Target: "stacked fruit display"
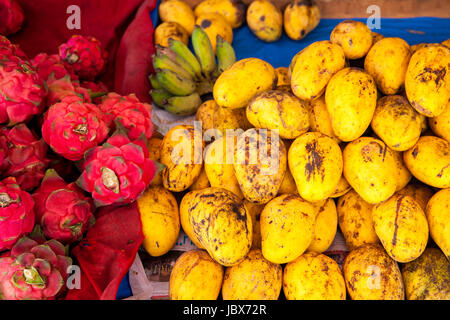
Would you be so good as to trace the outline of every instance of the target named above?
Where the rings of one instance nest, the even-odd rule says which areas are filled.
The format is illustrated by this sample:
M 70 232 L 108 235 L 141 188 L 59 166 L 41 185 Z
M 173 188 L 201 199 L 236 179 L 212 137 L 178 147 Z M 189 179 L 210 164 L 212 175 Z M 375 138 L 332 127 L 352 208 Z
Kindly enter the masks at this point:
M 107 56 L 99 41 L 92 37 L 74 36 L 59 47 L 59 53 L 52 55 L 42 53 L 31 59 L 5 37 L 0 36 L 0 176 L 0 252 L 0 299 L 49 299 L 62 298 L 65 292 L 68 268 L 72 263 L 69 257 L 69 245 L 76 244 L 94 224 L 96 209 L 101 206 L 129 204 L 137 199 L 149 185 L 156 171 L 155 164 L 149 158 L 147 139 L 152 136 L 151 105 L 140 102 L 134 95 L 122 96 L 108 91 L 105 85 L 95 81 L 104 68 Z
M 373 33 L 364 23 L 344 20 L 335 27 L 328 40 L 315 42 L 298 53 L 287 67 L 275 69 L 262 59 L 248 58 L 235 62 L 218 77 L 213 88 L 213 98 L 202 103 L 195 118 L 202 122 L 202 132 L 198 132 L 193 125 L 176 125 L 162 138 L 152 138 L 152 157 L 166 166 L 144 195 L 138 201 L 146 238 L 144 246 L 151 256 L 164 255 L 175 244 L 180 227 L 199 249 L 183 253 L 170 273 L 170 299 L 241 299 L 279 299 L 282 293 L 289 299 L 450 299 L 450 231 L 450 142 L 449 138 L 450 52 L 447 42 L 410 47 L 404 40 Z M 340 229 L 350 251 L 342 267 L 325 254 Z M 210 142 L 210 129 L 216 129 L 215 140 Z M 157 207 L 158 215 L 150 210 Z

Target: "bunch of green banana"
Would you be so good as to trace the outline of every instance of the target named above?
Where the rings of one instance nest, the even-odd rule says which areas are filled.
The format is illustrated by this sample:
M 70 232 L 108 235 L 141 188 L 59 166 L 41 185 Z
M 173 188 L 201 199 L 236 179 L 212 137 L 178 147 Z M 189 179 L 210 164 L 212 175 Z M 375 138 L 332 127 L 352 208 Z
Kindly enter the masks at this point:
M 233 46 L 221 37 L 217 35 L 217 45 L 215 54 L 210 41 L 207 35 L 200 27 L 196 26 L 191 37 L 193 52 L 183 43 L 177 40 L 169 39 L 169 47 L 156 46 L 156 53 L 153 57 L 153 65 L 155 73 L 149 76 L 152 88 L 150 94 L 154 103 L 171 113 L 184 116 L 191 115 L 195 113 L 202 102 L 202 96 L 212 92 L 214 82 L 225 69 L 236 61 L 236 58 Z

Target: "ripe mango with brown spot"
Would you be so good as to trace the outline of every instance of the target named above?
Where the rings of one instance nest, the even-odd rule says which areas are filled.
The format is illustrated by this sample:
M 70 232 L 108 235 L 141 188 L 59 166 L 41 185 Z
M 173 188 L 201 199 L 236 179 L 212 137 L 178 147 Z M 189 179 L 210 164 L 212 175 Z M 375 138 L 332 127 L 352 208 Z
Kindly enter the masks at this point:
M 403 153 L 404 163 L 413 176 L 419 180 L 430 186 L 438 188 L 450 188 L 450 143 L 443 139 L 435 136 L 422 136 L 418 141 L 415 146 Z
M 313 43 L 295 55 L 291 63 L 291 85 L 292 91 L 296 96 L 302 100 L 310 101 L 320 97 L 324 92 L 327 85 L 333 75 L 337 72 L 345 67 L 345 55 L 343 50 L 340 46 L 329 41 L 318 41 Z
M 436 117 L 443 113 L 448 104 L 450 97 L 450 48 L 442 45 L 423 47 L 415 52 L 411 58 L 407 67 L 405 82 L 405 88 L 408 99 L 413 107 L 420 113 L 428 117 Z
M 336 205 L 333 199 L 328 198 L 323 205 L 319 205 L 318 211 L 315 222 L 313 237 L 312 241 L 307 250 L 307 251 L 321 253 L 326 251 L 331 245 L 336 235 L 338 225 L 338 221 Z
M 187 32 L 189 37 L 191 35 L 194 28 L 195 22 L 195 16 L 193 11 L 191 7 L 185 1 L 179 0 L 169 0 L 161 2 L 158 8 L 159 18 L 164 22 L 175 22 L 182 26 Z
M 346 300 L 346 294 L 345 280 L 337 262 L 331 258 L 323 254 L 313 252 L 309 252 L 302 255 L 295 260 L 287 264 L 284 269 L 283 278 L 283 290 L 287 300 Z
M 239 0 L 203 0 L 196 5 L 194 12 L 197 17 L 203 14 L 208 13 L 214 13 L 221 14 L 228 22 L 232 28 L 236 28 L 240 27 L 245 20 L 245 7 L 244 3 Z
M 202 103 L 198 109 L 196 115 L 196 120 L 202 122 L 202 131 L 204 135 L 208 131 L 208 135 L 213 134 L 217 130 L 225 136 L 227 130 L 234 130 L 239 129 L 246 130 L 252 128 L 246 117 L 246 112 L 244 108 L 240 109 L 227 109 L 221 107 L 212 99 Z
M 248 26 L 252 33 L 261 40 L 268 42 L 272 42 L 276 41 L 281 37 L 283 30 L 283 16 L 281 12 L 271 1 L 267 0 L 256 0 L 251 2 L 247 10 L 247 14 L 246 18 Z
M 212 187 L 201 190 L 191 191 L 190 199 L 187 203 L 188 220 L 194 235 L 215 261 L 224 266 L 229 266 L 236 265 L 245 258 L 251 248 L 253 235 L 251 217 L 241 200 L 231 192 L 225 189 Z
M 364 68 L 375 80 L 379 90 L 386 95 L 391 95 L 396 94 L 405 83 L 405 77 L 411 55 L 410 48 L 408 44 L 403 39 L 394 37 L 388 37 L 380 40 L 373 45 L 367 54 L 364 61 Z
M 289 38 L 295 40 L 299 40 L 303 38 L 318 26 L 321 18 L 320 10 L 315 1 L 311 0 L 292 0 L 286 7 L 284 11 L 283 18 L 283 22 L 285 31 Z
M 355 249 L 365 244 L 374 244 L 379 243 L 379 239 L 375 232 L 372 214 L 373 205 L 366 202 L 353 190 L 352 190 L 347 193 L 338 199 L 337 208 L 339 226 L 345 239 L 347 247 L 351 250 Z
M 424 253 L 417 259 L 404 265 L 401 270 L 405 286 L 406 298 L 409 300 L 450 300 L 450 263 L 445 256 L 438 248 L 429 248 L 425 249 Z
M 424 184 L 416 183 L 410 183 L 402 189 L 398 191 L 397 190 L 397 194 L 410 196 L 411 197 L 419 204 L 424 212 L 426 212 L 426 207 L 429 200 L 433 195 L 433 191 L 430 188 L 430 187 Z
M 381 245 L 377 244 L 365 244 L 351 251 L 344 260 L 343 272 L 346 284 L 348 294 L 352 300 L 405 300 L 403 279 L 397 262 L 389 256 Z
M 277 84 L 277 78 L 275 70 L 269 63 L 257 58 L 247 58 L 238 61 L 226 69 L 218 78 L 213 87 L 213 96 L 218 105 L 224 108 L 238 109 L 246 107 L 249 101 L 257 94 L 270 89 L 274 89 Z M 239 84 L 239 90 L 236 90 L 236 84 Z
M 377 103 L 377 92 L 375 83 L 372 77 L 362 69 L 356 68 L 345 68 L 332 76 L 326 88 L 325 95 L 325 103 L 331 119 L 331 125 L 334 133 L 339 140 L 347 142 L 353 141 L 363 135 L 371 123 Z
M 373 209 L 372 214 L 375 231 L 383 246 L 390 257 L 399 262 L 404 263 L 409 262 L 419 257 L 425 249 L 428 242 L 429 229 L 425 214 L 419 204 L 412 197 L 401 195 L 395 195 L 386 201 L 377 205 Z
M 164 136 L 161 147 L 161 162 L 165 167 L 162 173 L 163 184 L 166 189 L 175 192 L 180 192 L 185 190 L 191 186 L 196 180 L 200 174 L 202 169 L 202 156 L 204 143 L 201 137 L 201 132 L 196 133 L 193 125 L 179 125 L 174 127 Z
M 450 188 L 446 188 L 448 189 L 443 189 L 434 194 L 427 204 L 426 210 L 426 214 L 429 225 L 430 231 L 431 236 L 434 241 L 444 253 L 446 257 L 450 260 L 450 228 L 449 224 L 450 218 Z
M 409 103 L 405 97 L 398 95 L 391 95 L 389 96 L 385 96 L 378 100 L 371 124 L 371 126 L 374 131 L 392 150 L 399 151 L 404 151 L 409 149 L 415 145 L 421 135 L 422 127 L 422 123 L 424 116 L 418 113 Z
M 294 260 L 305 252 L 311 243 L 313 237 L 316 214 L 316 209 L 312 204 L 293 194 L 284 194 L 270 201 L 264 208 L 260 216 L 262 245 L 261 246 L 264 257 L 271 262 L 279 264 L 287 263 Z
M 308 131 L 310 126 L 308 111 L 306 105 L 291 93 L 279 90 L 269 90 L 259 94 L 252 98 L 246 108 L 246 115 L 249 122 L 256 128 L 263 128 L 273 130 L 277 130 L 281 138 L 288 139 L 294 139 Z
M 193 196 L 197 193 L 191 192 L 187 192 L 183 197 L 180 203 L 179 211 L 181 227 L 185 233 L 195 245 L 197 247 L 200 249 L 204 249 L 203 245 L 198 239 L 194 232 L 193 227 L 190 221 L 190 217 L 191 211 L 190 213 L 191 208 L 195 205 L 196 198 Z
M 207 252 L 200 250 L 192 250 L 183 253 L 176 261 L 170 274 L 169 287 L 169 300 L 217 300 L 220 293 L 224 272 L 223 267 L 212 259 Z
M 394 157 L 391 150 L 380 140 L 369 137 L 362 137 L 347 144 L 343 152 L 343 172 L 346 179 L 355 191 L 367 202 L 371 204 L 376 204 L 386 200 L 392 196 L 396 190 L 397 186 L 397 179 L 398 171 Z
M 241 190 L 245 198 L 254 203 L 263 204 L 268 202 L 277 195 L 285 174 L 287 165 L 287 160 L 286 149 L 282 140 L 270 131 L 265 129 L 249 129 L 238 137 L 234 153 L 234 171 Z
M 450 102 L 448 102 L 446 107 L 444 111 L 438 116 L 432 118 L 428 118 L 428 123 L 431 129 L 435 134 L 436 135 L 444 139 L 449 142 L 450 142 Z
M 280 294 L 282 285 L 282 267 L 278 264 L 273 263 L 264 258 L 260 249 L 252 249 L 245 259 L 237 265 L 226 269 L 222 289 L 222 296 L 224 300 L 277 300 Z
M 165 189 L 161 186 L 152 186 L 147 189 L 137 201 L 137 204 L 142 223 L 142 230 L 144 235 L 143 246 L 148 253 L 152 256 L 160 256 L 168 252 L 174 246 L 179 234 L 180 228 L 180 220 L 178 206 L 177 202 L 173 194 Z
M 335 191 L 341 177 L 343 169 L 343 161 L 341 149 L 337 143 L 331 138 L 319 132 L 308 132 L 297 138 L 290 147 L 288 155 L 289 168 L 296 183 L 299 194 L 304 199 L 311 202 L 316 202 L 324 200 L 331 196 Z
M 351 59 L 358 59 L 364 57 L 368 52 L 372 45 L 373 40 L 371 31 L 365 23 L 358 21 L 346 20 L 339 23 L 332 31 L 330 37 L 331 42 L 339 44 L 343 48 L 346 58 Z
M 203 29 L 208 36 L 209 39 L 214 52 L 216 51 L 217 41 L 217 36 L 221 36 L 224 40 L 231 44 L 233 40 L 233 31 L 230 24 L 228 22 L 221 14 L 215 13 L 204 13 L 197 17 L 195 23 Z
M 164 22 L 160 24 L 155 28 L 154 39 L 155 45 L 159 45 L 163 47 L 168 47 L 169 45 L 168 40 L 171 38 L 175 40 L 178 40 L 182 42 L 187 45 L 189 41 L 189 35 L 185 29 L 182 26 L 175 22 Z
M 235 136 L 230 137 L 224 136 L 217 139 L 206 148 L 204 165 L 206 174 L 212 187 L 223 188 L 232 192 L 241 199 L 244 197 L 235 174 L 233 165 L 234 157 L 234 147 L 237 140 Z

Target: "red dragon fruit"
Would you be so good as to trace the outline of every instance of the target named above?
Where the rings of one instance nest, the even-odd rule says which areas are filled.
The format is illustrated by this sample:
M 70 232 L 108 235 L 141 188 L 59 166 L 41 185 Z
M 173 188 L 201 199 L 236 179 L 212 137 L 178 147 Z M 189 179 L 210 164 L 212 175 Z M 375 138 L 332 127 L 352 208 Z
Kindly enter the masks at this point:
M 94 207 L 91 199 L 85 196 L 82 190 L 73 183 L 68 184 L 57 174 L 55 170 L 49 169 L 46 174 L 39 189 L 32 195 L 35 202 L 35 207 L 36 221 L 42 226 L 44 234 L 47 238 L 55 239 L 65 244 L 69 244 L 75 241 L 80 240 L 84 233 L 94 224 L 95 220 L 93 215 Z
M 34 203 L 31 195 L 25 191 L 21 190 L 19 185 L 17 184 L 16 179 L 12 177 L 8 177 L 0 182 L 0 251 L 11 248 L 21 236 L 32 231 L 35 222 Z
M 62 294 L 66 288 L 65 284 L 68 277 L 68 269 L 72 264 L 72 259 L 67 256 L 67 250 L 65 246 L 56 240 L 52 239 L 47 241 L 43 238 L 29 237 L 24 236 L 18 240 L 9 253 L 0 259 L 0 299 L 5 300 L 53 300 Z
M 58 54 L 50 55 L 45 54 L 47 53 L 40 53 L 34 57 L 31 61 L 31 63 L 41 77 L 47 82 L 51 76 L 55 79 L 59 79 L 63 78 L 67 75 L 69 75 L 71 80 L 78 80 L 78 78 L 73 72 L 69 72 L 65 67 Z
M 22 26 L 24 20 L 24 16 L 23 11 L 21 7 L 16 0 L 0 0 L 0 34 L 4 35 L 8 35 L 13 34 L 19 31 Z
M 119 123 L 118 129 L 103 145 L 92 149 L 87 152 L 85 156 L 84 169 L 77 183 L 84 190 L 91 193 L 97 207 L 114 204 L 117 205 L 130 203 L 136 200 L 148 186 L 156 171 L 156 165 L 150 160 L 145 136 L 142 135 L 140 139 L 135 140 L 131 140 Z
M 59 46 L 59 55 L 65 64 L 67 69 L 72 70 L 82 79 L 91 80 L 95 79 L 103 69 L 105 65 L 105 61 L 107 57 L 107 53 L 102 49 L 101 44 L 95 37 L 84 37 L 80 35 L 74 35 L 65 43 Z
M 7 148 L 6 153 L 6 158 L 4 163 L 5 169 L 2 174 L 3 177 L 15 177 L 21 188 L 25 190 L 30 190 L 38 186 L 43 178 L 50 160 L 46 156 L 48 147 L 43 139 L 39 139 L 37 135 L 28 129 L 25 124 L 19 124 L 10 129 L 5 127 L 0 130 L 1 139 L 5 140 Z
M 23 60 L 15 55 L 10 55 L 7 57 L 0 55 L 0 124 L 7 124 L 11 126 L 20 123 L 30 120 L 32 116 L 41 113 L 44 106 L 43 101 L 47 93 L 43 80 L 28 61 Z
M 79 97 L 83 102 L 91 103 L 90 91 L 87 89 L 80 86 L 77 81 L 71 81 L 70 75 L 66 75 L 63 78 L 57 79 L 52 76 L 51 75 L 47 82 L 48 90 L 48 94 L 46 99 L 47 107 L 60 102 L 66 97 L 75 95 Z
M 48 109 L 44 117 L 44 122 L 42 126 L 42 135 L 47 144 L 58 154 L 72 161 L 81 160 L 87 150 L 96 146 L 104 141 L 107 137 L 109 130 L 107 125 L 103 119 L 104 116 L 96 105 L 83 102 L 78 96 L 68 96 L 60 102 L 55 104 Z
M 126 96 L 122 96 L 116 93 L 110 93 L 104 97 L 102 102 L 99 106 L 102 111 L 106 114 L 111 114 L 112 116 L 111 120 L 113 125 L 118 122 L 128 131 L 129 138 L 133 140 L 139 138 L 142 133 L 148 140 L 151 136 L 153 131 L 153 127 L 151 119 L 151 106 L 148 104 L 140 102 L 138 98 L 133 94 Z

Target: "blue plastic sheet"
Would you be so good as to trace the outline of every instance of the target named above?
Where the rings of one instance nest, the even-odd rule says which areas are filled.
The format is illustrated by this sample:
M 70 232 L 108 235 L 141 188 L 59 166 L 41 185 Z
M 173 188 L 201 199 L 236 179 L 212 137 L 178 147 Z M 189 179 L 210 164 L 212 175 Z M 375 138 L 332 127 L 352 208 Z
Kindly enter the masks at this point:
M 254 36 L 246 24 L 234 30 L 233 46 L 238 60 L 250 57 L 254 57 L 262 59 L 268 62 L 274 67 L 288 67 L 294 55 L 307 46 L 316 41 L 323 40 L 329 40 L 330 34 L 333 28 L 341 21 L 346 19 L 322 19 L 316 29 L 314 30 L 303 39 L 298 41 L 293 41 L 284 33 L 280 40 L 272 43 L 263 42 Z M 420 43 L 439 43 L 450 38 L 450 19 L 446 18 L 422 17 L 415 18 L 404 18 L 400 19 L 382 18 L 380 24 L 380 29 L 371 30 L 377 32 L 387 37 L 400 37 L 412 45 Z M 128 275 L 123 280 L 119 288 L 117 295 L 118 300 L 132 295 L 128 280 Z M 159 22 L 157 10 L 154 10 L 150 15 L 155 27 Z M 351 19 L 359 21 L 366 22 L 368 19 Z
M 260 58 L 270 63 L 274 67 L 288 67 L 294 55 L 307 46 L 316 41 L 323 40 L 329 40 L 331 32 L 336 25 L 346 19 L 322 19 L 317 28 L 307 35 L 304 39 L 298 41 L 290 40 L 284 32 L 280 40 L 270 43 L 263 42 L 255 37 L 247 26 L 244 26 L 234 30 L 233 46 L 236 51 L 237 60 L 249 57 L 253 57 Z M 380 28 L 371 30 L 377 32 L 387 37 L 399 37 L 405 40 L 411 45 L 424 42 L 430 43 L 435 42 L 442 42 L 450 37 L 450 19 L 442 18 L 435 18 L 422 17 L 418 18 L 391 19 L 385 18 L 381 19 Z M 360 21 L 366 22 L 366 19 L 352 19 Z

